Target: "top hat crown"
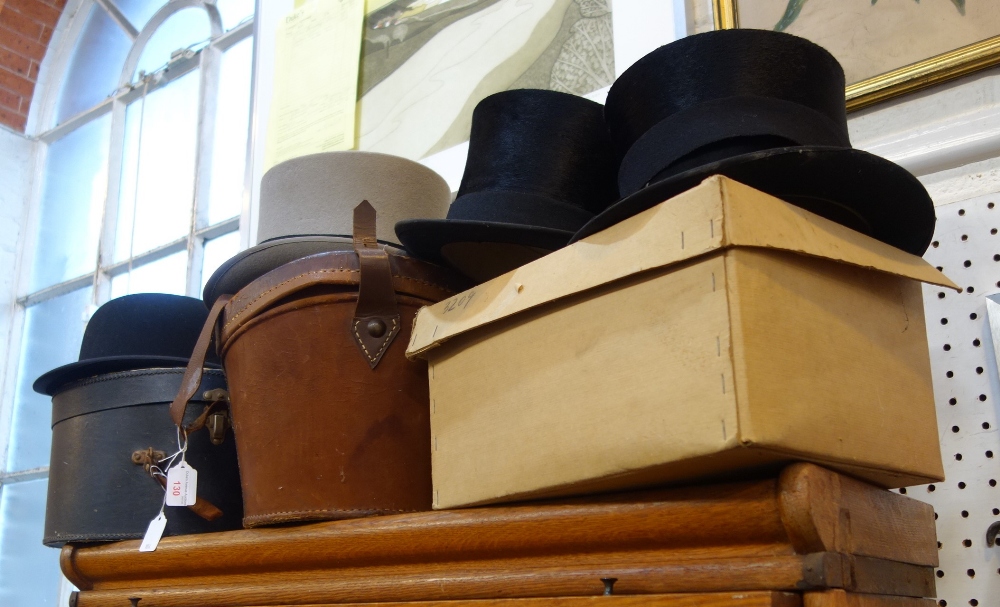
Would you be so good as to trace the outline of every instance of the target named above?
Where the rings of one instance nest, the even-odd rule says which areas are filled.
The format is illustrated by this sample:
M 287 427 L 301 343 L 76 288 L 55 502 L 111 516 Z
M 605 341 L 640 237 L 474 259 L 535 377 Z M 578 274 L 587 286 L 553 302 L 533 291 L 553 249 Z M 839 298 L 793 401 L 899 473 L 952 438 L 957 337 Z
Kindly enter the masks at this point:
M 617 198 L 614 160 L 600 104 L 578 96 L 548 90 L 520 89 L 497 93 L 483 99 L 473 111 L 468 157 L 460 188 L 445 221 L 403 221 L 396 225 L 396 232 L 404 246 L 419 257 L 448 264 L 476 279 L 487 279 L 566 245 L 574 232 Z
M 687 37 L 657 49 L 640 59 L 619 77 L 609 91 L 604 110 L 613 144 L 621 162 L 618 180 L 621 196 L 628 196 L 647 184 L 696 166 L 741 153 L 782 146 L 813 145 L 851 147 L 846 124 L 845 79 L 841 66 L 829 52 L 808 40 L 780 32 L 735 29 Z
M 617 197 L 613 176 L 613 160 L 600 104 L 574 95 L 548 90 L 519 89 L 496 93 L 485 98 L 477 105 L 473 113 L 467 162 L 455 203 L 449 211 L 448 219 L 482 218 L 484 213 L 517 223 L 520 207 L 513 199 L 513 194 L 520 194 L 547 208 L 552 217 L 548 227 L 562 226 L 560 212 L 593 214 L 602 210 Z M 524 223 L 536 222 L 539 217 L 526 217 Z
M 338 236 L 350 239 L 353 227 L 353 209 L 363 200 L 369 200 L 381 219 L 376 236 L 381 241 L 399 245 L 392 228 L 397 221 L 411 218 L 444 217 L 451 199 L 451 191 L 444 179 L 431 169 L 411 160 L 387 154 L 361 151 L 342 151 L 307 155 L 281 162 L 270 169 L 262 176 L 257 241 L 261 243 L 280 238 L 303 236 Z
M 626 70 L 610 88 L 604 114 L 619 163 L 617 182 L 623 199 L 608 207 L 575 234 L 576 241 L 662 202 L 694 186 L 715 173 L 726 176 L 911 253 L 921 255 L 930 243 L 936 219 L 933 204 L 921 183 L 906 170 L 885 159 L 851 147 L 847 129 L 844 72 L 830 52 L 807 40 L 780 32 L 745 29 L 708 32 L 684 38 L 654 50 Z
M 200 300 L 176 295 L 149 293 L 121 296 L 108 302 L 93 314 L 84 332 L 78 361 L 47 372 L 37 379 L 33 387 L 36 392 L 51 395 L 70 382 L 101 374 L 143 368 L 186 366 L 209 312 Z M 210 351 L 208 362 L 214 366 L 219 362 Z
M 384 245 L 401 247 L 392 228 L 397 221 L 414 218 L 443 218 L 451 200 L 451 191 L 444 179 L 432 170 L 414 161 L 386 154 L 358 151 L 341 151 L 315 154 L 294 158 L 275 165 L 264 174 L 261 183 L 257 245 L 238 254 L 221 265 L 206 283 L 203 293 L 205 303 L 210 307 L 221 294 L 233 294 L 260 276 L 281 265 L 312 254 L 336 250 L 352 250 L 353 209 L 363 200 L 368 200 L 381 218 L 375 235 Z

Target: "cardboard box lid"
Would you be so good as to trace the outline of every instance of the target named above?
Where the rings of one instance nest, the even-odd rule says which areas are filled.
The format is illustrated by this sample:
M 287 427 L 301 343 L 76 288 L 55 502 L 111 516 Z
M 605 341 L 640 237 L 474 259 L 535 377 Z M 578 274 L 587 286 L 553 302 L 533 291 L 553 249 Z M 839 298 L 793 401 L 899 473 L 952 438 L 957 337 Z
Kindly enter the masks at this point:
M 419 310 L 406 354 L 415 359 L 453 337 L 532 308 L 645 271 L 663 268 L 727 247 L 761 247 L 824 258 L 950 288 L 962 290 L 922 258 L 912 255 L 723 176 L 712 176 L 690 190 L 607 229 L 449 299 Z

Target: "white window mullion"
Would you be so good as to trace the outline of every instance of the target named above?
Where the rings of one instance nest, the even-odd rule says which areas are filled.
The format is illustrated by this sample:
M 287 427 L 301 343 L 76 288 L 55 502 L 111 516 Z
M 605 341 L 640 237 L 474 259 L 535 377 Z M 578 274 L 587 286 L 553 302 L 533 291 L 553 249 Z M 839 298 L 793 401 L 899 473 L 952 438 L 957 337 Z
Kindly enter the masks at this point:
M 200 51 L 200 80 L 197 131 L 198 148 L 196 153 L 194 203 L 188 249 L 187 293 L 194 297 L 200 297 L 205 238 L 197 233 L 208 226 L 208 210 L 210 202 L 211 181 L 220 67 L 222 53 L 216 45 L 210 44 Z M 212 37 L 217 39 L 223 32 L 221 17 L 216 6 L 206 6 L 211 25 Z
M 10 333 L 6 352 L 3 352 L 5 364 L 2 375 L 3 380 L 0 386 L 0 471 L 6 470 L 10 440 L 12 431 L 13 412 L 16 393 L 17 375 L 20 359 L 19 355 L 25 316 L 25 305 L 15 304 L 10 324 Z
M 188 250 L 191 239 L 189 235 L 153 249 L 104 267 L 101 272 L 110 280 L 115 277 L 135 270 L 147 264 L 163 259 L 179 252 Z
M 256 12 L 254 19 L 234 29 L 228 35 L 232 35 L 239 31 L 241 40 L 248 36 L 254 36 L 252 43 L 253 47 L 251 55 L 251 92 L 249 102 L 251 107 L 247 127 L 248 136 L 245 154 L 244 177 L 242 196 L 242 205 L 239 220 L 240 250 L 250 247 L 256 235 L 250 233 L 253 178 L 252 162 L 253 158 L 255 129 L 253 117 L 257 114 L 257 99 L 254 93 L 258 76 L 256 57 L 258 40 L 255 34 L 257 21 Z M 256 10 L 259 11 L 260 0 L 258 0 Z
M 103 270 L 114 263 L 122 166 L 124 155 L 124 146 L 126 131 L 126 115 L 127 105 L 119 95 L 113 102 L 108 168 L 108 178 L 102 224 L 102 230 L 98 248 L 99 252 L 98 271 L 96 276 L 94 300 L 97 305 L 104 304 L 110 297 L 111 289 L 110 276 Z
M 15 272 L 17 283 L 13 292 L 19 299 L 12 306 L 13 310 L 6 342 L 6 351 L 0 351 L 4 364 L 3 371 L 0 375 L 0 471 L 6 471 L 8 461 L 14 409 L 16 398 L 18 374 L 26 308 L 26 304 L 22 301 L 29 292 L 34 256 L 37 246 L 45 168 L 47 164 L 48 154 L 48 145 L 39 141 L 35 147 L 29 196 L 30 204 L 25 219 Z
M 198 146 L 196 151 L 194 205 L 188 247 L 187 293 L 192 296 L 200 298 L 200 293 L 204 243 L 204 238 L 197 236 L 198 231 L 208 226 L 208 209 L 210 202 L 211 176 L 215 131 L 221 51 L 209 44 L 200 53 L 200 64 L 199 113 L 197 125 L 197 136 Z
M 87 22 L 86 17 L 94 0 L 68 0 L 64 7 L 49 44 L 46 56 L 41 64 L 35 89 L 36 93 L 29 117 L 27 133 L 37 133 L 56 126 L 56 113 L 59 102 L 59 94 L 66 76 L 66 71 L 76 47 L 74 42 L 78 40 Z
M 25 307 L 29 307 L 43 302 L 92 285 L 94 281 L 94 273 L 85 274 L 45 288 L 18 299 L 17 304 Z
M 95 0 L 107 13 L 110 17 L 123 31 L 133 42 L 138 36 L 139 32 L 135 27 L 115 5 L 108 0 Z

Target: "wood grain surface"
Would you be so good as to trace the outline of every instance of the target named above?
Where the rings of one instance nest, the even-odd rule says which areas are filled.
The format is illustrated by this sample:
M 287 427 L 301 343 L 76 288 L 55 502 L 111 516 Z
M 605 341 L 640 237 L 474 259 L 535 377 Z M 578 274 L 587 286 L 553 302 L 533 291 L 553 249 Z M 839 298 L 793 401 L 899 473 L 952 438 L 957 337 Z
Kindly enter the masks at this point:
M 813 465 L 800 463 L 789 466 L 782 472 L 779 483 L 779 501 L 782 518 L 792 544 L 799 553 L 830 551 L 873 557 L 937 567 L 938 557 L 933 506 L 889 491 L 877 490 L 867 484 Z
M 921 598 L 899 597 L 849 593 L 842 590 L 829 590 L 821 592 L 806 592 L 803 597 L 803 607 L 935 607 L 936 603 L 933 599 Z
M 787 468 L 779 479 L 599 496 L 556 502 L 398 515 L 275 528 L 165 538 L 154 553 L 137 553 L 138 540 L 95 546 L 66 546 L 60 559 L 64 574 L 81 589 L 127 581 L 190 578 L 291 571 L 351 569 L 402 564 L 557 557 L 652 551 L 675 560 L 740 556 L 774 556 L 823 552 L 844 552 L 927 566 L 938 564 L 932 510 L 926 504 L 855 481 L 810 464 L 797 464 Z
M 751 558 L 706 559 L 675 562 L 661 562 L 632 559 L 627 563 L 607 562 L 600 558 L 581 563 L 564 557 L 560 563 L 476 562 L 402 566 L 213 577 L 153 580 L 113 585 L 80 593 L 77 607 L 113 607 L 127 604 L 129 597 L 140 597 L 142 607 L 234 607 L 248 605 L 266 605 L 492 599 L 603 595 L 603 578 L 617 578 L 613 591 L 620 596 L 693 592 L 724 592 L 778 590 L 788 591 L 837 588 L 868 593 L 890 593 L 920 597 L 930 583 L 933 593 L 933 568 L 895 564 L 915 570 L 894 578 L 878 574 L 869 559 L 831 553 L 818 553 L 813 555 Z
M 557 597 L 522 599 L 507 599 L 460 601 L 443 601 L 392 603 L 342 604 L 338 607 L 381 607 L 385 606 L 400 607 L 642 607 L 646 606 L 659 607 L 802 607 L 802 595 L 791 593 L 769 592 L 733 593 L 676 594 L 660 595 L 581 597 Z M 320 605 L 297 606 L 298 607 L 325 607 Z
M 933 559 L 927 545 L 936 549 L 932 518 L 916 500 L 861 483 L 808 464 L 790 466 L 779 478 L 498 507 L 431 512 L 163 539 L 155 553 L 138 553 L 138 540 L 88 547 L 66 546 L 60 558 L 63 571 L 80 589 L 77 607 L 124 607 L 132 597 L 142 598 L 141 607 L 230 607 L 286 605 L 600 596 L 604 592 L 602 578 L 615 577 L 615 595 L 641 595 L 842 589 L 860 593 L 921 597 L 934 595 Z

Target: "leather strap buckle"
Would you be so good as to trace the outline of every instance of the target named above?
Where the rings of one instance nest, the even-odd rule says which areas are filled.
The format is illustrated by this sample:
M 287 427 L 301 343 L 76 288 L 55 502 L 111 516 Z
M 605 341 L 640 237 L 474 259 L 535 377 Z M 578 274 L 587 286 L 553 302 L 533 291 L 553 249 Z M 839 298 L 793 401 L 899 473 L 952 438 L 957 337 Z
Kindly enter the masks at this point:
M 204 370 L 204 364 L 208 349 L 211 345 L 215 336 L 217 321 L 224 308 L 231 298 L 231 295 L 223 295 L 218 298 L 211 309 L 197 341 L 194 350 L 183 375 L 178 394 L 171 403 L 169 411 L 175 426 L 182 427 L 185 414 L 189 402 L 195 395 L 201 384 Z M 192 431 L 198 428 L 186 428 L 188 432 Z
M 400 331 L 400 319 L 388 254 L 378 243 L 376 237 L 376 211 L 366 199 L 354 209 L 353 243 L 355 251 L 358 256 L 360 273 L 358 298 L 351 329 L 352 336 L 373 370 L 377 366 L 383 355 Z

